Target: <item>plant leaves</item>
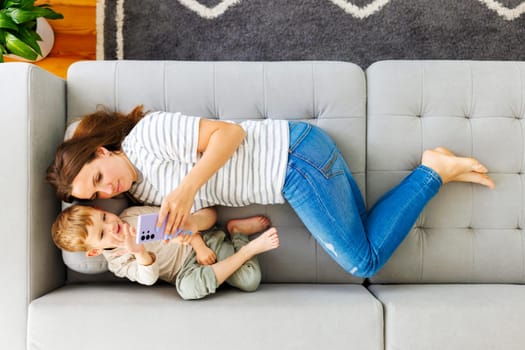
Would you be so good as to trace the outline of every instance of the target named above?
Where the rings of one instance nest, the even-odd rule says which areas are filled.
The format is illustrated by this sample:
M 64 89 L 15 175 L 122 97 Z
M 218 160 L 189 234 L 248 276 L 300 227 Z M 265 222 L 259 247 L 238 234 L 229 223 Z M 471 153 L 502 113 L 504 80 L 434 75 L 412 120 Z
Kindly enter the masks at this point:
M 58 13 L 51 9 L 50 5 L 46 4 L 35 6 L 33 4 L 35 0 L 7 0 L 4 4 L 4 9 L 0 11 L 0 12 L 9 17 L 17 24 L 25 23 L 26 22 L 35 20 L 40 17 L 43 17 L 49 19 L 62 19 L 64 15 Z
M 35 32 L 27 29 L 21 26 L 18 34 L 18 38 L 23 42 L 29 46 L 41 56 L 42 56 L 42 53 L 39 44 L 36 42 L 42 38 Z
M 4 31 L 0 29 L 0 51 L 3 50 L 3 53 L 7 53 L 5 49 L 5 31 Z M 1 51 L 0 54 L 2 53 Z
M 62 19 L 64 18 L 62 14 L 56 12 L 50 8 L 48 4 L 43 4 L 33 8 L 33 11 L 36 11 L 42 15 L 40 16 L 49 19 Z M 40 10 L 38 11 L 35 9 L 39 8 Z
M 0 63 L 4 62 L 3 61 L 3 54 L 5 54 L 7 53 L 7 49 L 5 47 L 5 33 L 4 31 L 0 29 Z
M 8 15 L 15 23 L 19 24 L 34 20 L 39 17 L 42 17 L 35 12 L 16 8 L 12 8 L 5 11 L 6 15 Z
M 60 19 L 64 18 L 62 14 L 58 13 L 51 9 L 51 5 L 47 4 L 34 5 L 36 0 L 0 0 L 0 62 L 3 62 L 3 54 L 12 53 L 29 60 L 34 60 L 41 54 L 41 50 L 38 41 L 41 41 L 41 37 L 36 32 L 36 19 L 41 17 L 49 19 Z
M 10 33 L 6 33 L 5 40 L 6 38 L 6 46 L 9 51 L 14 54 L 29 60 L 35 60 L 37 57 L 37 53 L 28 45 L 14 35 Z
M 14 22 L 20 24 L 29 21 L 35 20 L 39 17 L 42 17 L 50 19 L 62 19 L 64 16 L 58 13 L 49 8 L 43 7 L 33 7 L 32 9 L 28 10 L 13 8 L 6 10 L 6 14 L 11 17 Z
M 34 21 L 30 21 L 17 25 L 20 27 L 22 26 L 30 30 L 35 31 L 36 31 L 37 20 L 32 20 Z
M 35 0 L 6 0 L 4 3 L 4 8 L 8 8 L 13 7 L 27 9 L 31 9 L 34 5 Z
M 0 13 L 0 28 L 4 28 L 9 29 L 16 31 L 18 31 L 18 27 L 16 23 L 8 16 L 5 14 L 1 12 Z

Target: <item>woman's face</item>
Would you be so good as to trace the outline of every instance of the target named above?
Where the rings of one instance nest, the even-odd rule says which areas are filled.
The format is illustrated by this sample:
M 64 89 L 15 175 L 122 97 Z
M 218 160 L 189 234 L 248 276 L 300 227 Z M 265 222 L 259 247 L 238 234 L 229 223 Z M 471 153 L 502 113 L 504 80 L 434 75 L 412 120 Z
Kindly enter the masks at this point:
M 79 199 L 111 198 L 129 190 L 137 177 L 136 171 L 124 154 L 111 152 L 101 146 L 97 152 L 97 157 L 91 162 L 83 166 L 81 170 L 72 182 L 72 196 Z

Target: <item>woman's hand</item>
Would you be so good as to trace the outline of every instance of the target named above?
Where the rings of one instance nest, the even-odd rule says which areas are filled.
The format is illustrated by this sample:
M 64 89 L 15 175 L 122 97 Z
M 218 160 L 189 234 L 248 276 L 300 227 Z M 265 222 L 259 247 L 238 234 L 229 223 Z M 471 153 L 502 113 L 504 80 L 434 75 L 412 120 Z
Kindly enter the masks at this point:
M 197 223 L 192 216 L 186 221 L 182 229 L 179 229 L 176 233 L 176 237 L 172 240 L 179 244 L 186 245 L 192 243 L 196 236 L 200 237 L 200 234 L 198 234 L 199 228 Z M 168 242 L 170 241 L 165 241 Z
M 188 222 L 190 218 L 190 212 L 195 196 L 195 191 L 187 189 L 183 186 L 180 186 L 168 194 L 163 200 L 159 213 L 159 219 L 157 223 L 157 227 L 161 227 L 163 222 L 167 218 L 165 233 L 174 235 L 178 229 L 182 227 L 183 224 Z

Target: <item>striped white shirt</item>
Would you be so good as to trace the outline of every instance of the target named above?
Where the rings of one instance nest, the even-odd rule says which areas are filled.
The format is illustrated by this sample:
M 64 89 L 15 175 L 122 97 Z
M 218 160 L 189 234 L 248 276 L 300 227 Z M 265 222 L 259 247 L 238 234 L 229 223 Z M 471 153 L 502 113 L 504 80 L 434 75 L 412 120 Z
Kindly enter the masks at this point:
M 266 119 L 254 121 L 244 121 L 240 123 L 246 132 L 246 137 L 229 161 L 200 189 L 196 196 L 192 211 L 215 205 L 234 206 L 242 206 L 250 204 L 271 204 L 284 203 L 284 198 L 281 193 L 285 178 L 288 157 L 289 139 L 288 121 Z M 131 188 L 129 192 L 139 201 L 148 205 L 160 205 L 163 198 L 177 187 L 201 156 L 197 151 L 200 118 L 187 116 L 178 113 L 154 112 L 148 114 L 137 124 L 123 141 L 122 149 L 134 165 L 139 175 L 139 179 Z

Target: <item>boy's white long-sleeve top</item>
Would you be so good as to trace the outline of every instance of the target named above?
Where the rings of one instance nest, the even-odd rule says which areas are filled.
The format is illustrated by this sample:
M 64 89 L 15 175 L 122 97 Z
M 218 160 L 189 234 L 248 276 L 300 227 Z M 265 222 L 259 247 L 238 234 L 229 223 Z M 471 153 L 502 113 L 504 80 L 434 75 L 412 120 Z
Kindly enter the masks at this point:
M 145 244 L 146 250 L 155 254 L 156 259 L 151 265 L 145 266 L 138 264 L 133 254 L 129 254 L 118 248 L 112 250 L 104 251 L 103 254 L 107 261 L 109 270 L 119 277 L 125 277 L 132 281 L 136 281 L 145 285 L 152 285 L 159 279 L 172 283 L 174 283 L 177 274 L 185 261 L 192 251 L 191 245 L 183 245 L 172 242 L 166 244 L 162 241 L 154 241 Z M 158 212 L 159 207 L 132 207 L 127 209 L 119 216 L 130 225 L 136 228 L 137 219 L 138 215 Z

